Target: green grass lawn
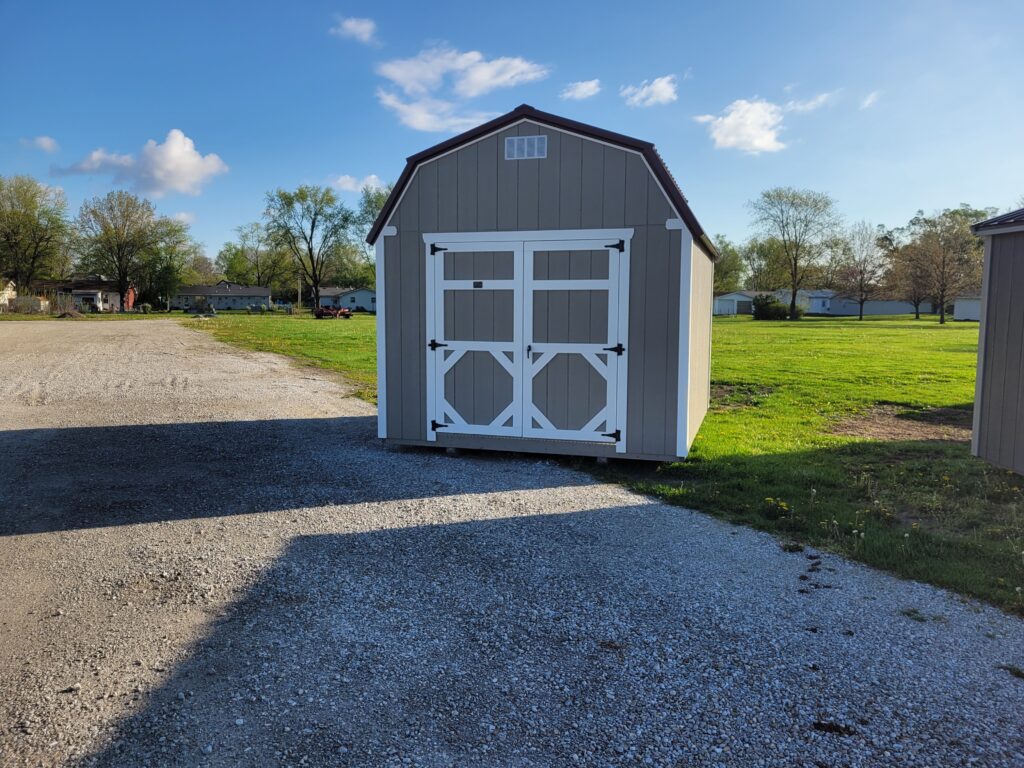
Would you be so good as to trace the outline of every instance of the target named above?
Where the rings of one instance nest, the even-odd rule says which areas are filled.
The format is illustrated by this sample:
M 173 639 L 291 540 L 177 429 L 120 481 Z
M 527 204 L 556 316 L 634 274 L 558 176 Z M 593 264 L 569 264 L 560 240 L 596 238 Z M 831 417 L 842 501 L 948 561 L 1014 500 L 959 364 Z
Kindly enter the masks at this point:
M 747 318 L 715 318 L 712 362 L 713 402 L 687 461 L 658 467 L 637 463 L 614 464 L 604 473 L 656 497 L 778 534 L 784 539 L 829 549 L 900 575 L 947 587 L 1024 615 L 1024 513 L 1024 479 L 970 457 L 967 442 L 920 439 L 874 439 L 833 433 L 838 422 L 871 418 L 880 404 L 892 423 L 910 425 L 950 420 L 969 425 L 975 373 L 978 326 L 975 322 L 939 325 L 935 319 L 877 318 L 867 319 L 807 318 L 798 323 L 756 323 Z M 347 375 L 367 400 L 375 396 L 375 341 L 373 316 L 317 321 L 308 316 L 222 315 L 200 326 L 222 340 L 258 350 L 279 353 Z

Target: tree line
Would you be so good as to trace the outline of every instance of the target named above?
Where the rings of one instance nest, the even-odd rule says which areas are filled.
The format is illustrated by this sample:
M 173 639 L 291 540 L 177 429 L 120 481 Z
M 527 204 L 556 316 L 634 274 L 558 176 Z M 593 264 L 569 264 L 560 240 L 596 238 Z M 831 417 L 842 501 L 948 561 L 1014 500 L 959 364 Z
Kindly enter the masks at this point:
M 982 241 L 970 231 L 971 224 L 996 214 L 996 208 L 977 209 L 966 204 L 927 215 L 920 210 L 906 225 L 892 228 L 861 222 L 846 226 L 831 196 L 811 190 L 782 187 L 767 190 L 748 204 L 756 235 L 739 245 L 720 235 L 715 240 L 721 256 L 715 266 L 715 293 L 726 293 L 741 289 L 789 292 L 789 317 L 798 317 L 797 306 L 798 291 L 805 289 L 832 289 L 857 301 L 861 319 L 867 302 L 881 297 L 910 302 L 919 318 L 923 304 L 930 301 L 944 324 L 948 304 L 958 295 L 980 293 L 983 256 Z
M 64 192 L 28 176 L 0 177 L 0 276 L 14 282 L 19 293 L 31 294 L 40 280 L 66 280 L 75 275 L 102 275 L 116 281 L 122 307 L 130 287 L 137 289 L 139 302 L 168 303 L 182 285 L 212 283 L 220 279 L 270 288 L 274 295 L 291 295 L 300 280 L 308 287 L 316 306 L 322 286 L 335 282 L 349 287 L 373 287 L 375 280 L 373 256 L 364 239 L 391 188 L 364 188 L 357 208 L 350 211 L 330 188 L 304 185 L 293 191 L 278 189 L 267 194 L 262 220 L 238 227 L 235 239 L 223 246 L 212 261 L 192 236 L 188 223 L 158 214 L 150 200 L 119 189 L 85 201 L 75 217 L 70 217 Z

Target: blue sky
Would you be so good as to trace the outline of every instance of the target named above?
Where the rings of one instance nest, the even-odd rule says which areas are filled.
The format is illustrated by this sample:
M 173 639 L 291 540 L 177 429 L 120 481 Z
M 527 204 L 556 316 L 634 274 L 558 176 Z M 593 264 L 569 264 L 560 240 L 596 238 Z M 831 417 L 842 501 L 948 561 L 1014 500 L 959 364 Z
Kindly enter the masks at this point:
M 405 3 L 290 2 L 58 3 L 0 0 L 0 94 L 0 175 L 27 173 L 64 188 L 73 212 L 85 198 L 122 186 L 150 195 L 161 212 L 186 218 L 212 258 L 237 225 L 258 219 L 267 190 L 306 183 L 335 184 L 351 204 L 364 180 L 394 181 L 408 156 L 474 123 L 522 103 L 656 142 L 706 230 L 739 239 L 750 233 L 745 202 L 772 185 L 809 187 L 833 194 L 847 219 L 899 225 L 916 212 L 969 203 L 1006 209 L 1024 196 L 1024 46 L 1020 46 L 1017 3 L 889 2 L 661 3 Z

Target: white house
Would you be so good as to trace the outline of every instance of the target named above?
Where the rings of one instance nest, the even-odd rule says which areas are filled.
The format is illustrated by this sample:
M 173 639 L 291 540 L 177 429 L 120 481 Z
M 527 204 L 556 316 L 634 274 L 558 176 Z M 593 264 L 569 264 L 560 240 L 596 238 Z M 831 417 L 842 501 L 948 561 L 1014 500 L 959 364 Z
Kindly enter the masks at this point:
M 833 290 L 823 289 L 811 293 L 809 313 L 813 314 L 835 316 L 859 316 L 860 312 L 858 301 L 849 295 L 845 295 Z M 915 314 L 914 305 L 910 302 L 894 299 L 884 299 L 880 298 L 866 301 L 864 305 L 863 314 L 867 316 Z M 928 313 L 933 312 L 931 302 L 926 301 L 921 303 L 921 312 Z
M 16 298 L 17 294 L 14 281 L 8 281 L 5 283 L 0 283 L 0 311 L 5 311 L 8 309 L 10 300 Z
M 351 289 L 336 287 L 321 288 L 319 303 L 321 307 L 346 307 L 356 311 L 376 312 L 376 293 L 372 289 L 364 288 Z
M 980 296 L 970 296 L 968 297 L 957 297 L 954 301 L 954 320 L 963 321 L 980 321 L 981 317 L 981 300 Z
M 753 299 L 761 295 L 772 295 L 770 291 L 743 290 L 716 296 L 714 300 L 714 315 L 752 315 Z
M 64 308 L 72 307 L 83 312 L 115 312 L 123 310 L 117 281 L 100 275 L 74 277 L 66 280 L 45 280 L 36 282 L 36 287 L 41 294 L 55 298 L 55 307 Z M 125 295 L 125 310 L 133 309 L 137 294 L 135 286 L 129 285 Z
M 267 287 L 244 285 L 223 280 L 214 285 L 195 285 L 181 287 L 171 302 L 171 309 L 210 308 L 218 310 L 243 310 L 252 307 L 265 306 L 269 308 L 271 304 L 271 290 Z
M 762 295 L 771 296 L 788 307 L 791 300 L 791 292 L 788 288 L 774 291 L 754 290 L 742 290 L 717 296 L 714 300 L 714 315 L 751 315 L 753 308 L 753 299 Z M 811 307 L 812 297 L 816 292 L 800 289 L 797 293 L 797 306 L 806 311 L 815 311 Z

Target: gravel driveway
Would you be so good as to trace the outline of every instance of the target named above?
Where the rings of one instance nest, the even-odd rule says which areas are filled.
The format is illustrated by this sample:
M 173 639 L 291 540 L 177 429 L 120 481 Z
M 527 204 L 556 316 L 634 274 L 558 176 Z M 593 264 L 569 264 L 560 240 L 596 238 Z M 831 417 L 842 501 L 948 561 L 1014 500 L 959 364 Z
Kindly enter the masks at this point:
M 373 410 L 329 376 L 268 355 L 237 351 L 172 321 L 0 323 L 0 764 L 137 766 L 408 765 L 1007 766 L 1024 764 L 1024 682 L 1006 668 L 1024 667 L 1024 622 L 977 604 L 826 555 L 787 553 L 769 536 L 659 503 L 538 458 L 384 450 L 375 437 Z

